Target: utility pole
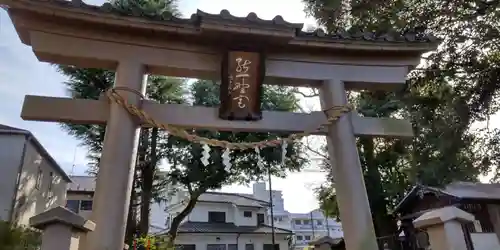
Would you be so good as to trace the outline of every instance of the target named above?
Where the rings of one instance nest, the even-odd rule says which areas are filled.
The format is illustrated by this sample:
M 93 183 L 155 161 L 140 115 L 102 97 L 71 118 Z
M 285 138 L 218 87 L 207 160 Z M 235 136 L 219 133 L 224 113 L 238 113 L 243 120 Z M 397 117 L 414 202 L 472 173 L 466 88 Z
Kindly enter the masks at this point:
M 272 242 L 273 250 L 277 250 L 275 240 L 275 236 L 274 217 L 274 208 L 272 196 L 272 187 L 271 172 L 269 168 L 268 172 L 269 186 L 269 202 L 271 207 L 270 210 L 271 218 L 272 236 Z
M 310 214 L 310 218 L 312 227 L 312 237 L 314 240 L 315 236 L 315 229 L 313 217 L 313 213 L 311 210 Z
M 325 221 L 326 225 L 325 223 L 327 231 L 327 236 L 330 237 L 329 221 L 329 219 L 326 215 L 325 217 Z

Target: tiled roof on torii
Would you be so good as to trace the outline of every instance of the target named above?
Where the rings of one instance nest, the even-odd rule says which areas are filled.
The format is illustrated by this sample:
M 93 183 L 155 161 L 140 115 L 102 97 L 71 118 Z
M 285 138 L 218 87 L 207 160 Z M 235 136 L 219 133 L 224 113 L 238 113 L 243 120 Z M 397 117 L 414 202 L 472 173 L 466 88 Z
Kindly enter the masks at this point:
M 82 0 L 74 0 L 70 1 L 62 0 L 0 0 L 0 3 L 6 3 L 7 6 L 15 6 L 15 8 L 27 8 L 30 4 L 32 8 L 39 4 L 49 4 L 57 8 L 61 11 L 89 11 L 95 14 L 110 15 L 147 20 L 155 24 L 161 24 L 170 26 L 175 25 L 179 26 L 179 32 L 185 32 L 180 30 L 185 29 L 191 29 L 190 33 L 201 33 L 216 30 L 220 32 L 230 32 L 231 28 L 245 30 L 241 33 L 247 33 L 252 35 L 257 33 L 253 31 L 251 32 L 247 31 L 251 29 L 260 30 L 265 30 L 269 33 L 260 33 L 260 35 L 283 32 L 287 34 L 291 40 L 300 42 L 307 41 L 315 41 L 337 43 L 346 43 L 359 42 L 381 44 L 411 44 L 415 45 L 432 44 L 434 48 L 440 42 L 437 38 L 420 30 L 411 30 L 404 32 L 397 32 L 393 31 L 383 32 L 369 32 L 354 30 L 345 32 L 327 33 L 321 29 L 313 31 L 302 31 L 303 23 L 291 23 L 286 21 L 279 15 L 275 16 L 272 20 L 264 20 L 258 17 L 255 13 L 251 12 L 245 17 L 240 17 L 234 16 L 227 10 L 223 10 L 218 14 L 210 14 L 199 10 L 189 18 L 182 18 L 174 17 L 171 12 L 166 11 L 159 13 L 148 13 L 139 8 L 133 8 L 126 12 L 114 7 L 109 3 L 98 6 L 85 4 Z

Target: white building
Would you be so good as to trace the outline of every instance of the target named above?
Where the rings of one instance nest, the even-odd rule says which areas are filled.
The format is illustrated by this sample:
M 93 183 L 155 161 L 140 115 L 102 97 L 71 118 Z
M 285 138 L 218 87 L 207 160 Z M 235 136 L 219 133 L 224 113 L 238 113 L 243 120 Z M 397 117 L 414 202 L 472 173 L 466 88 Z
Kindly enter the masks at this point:
M 176 244 L 187 250 L 272 250 L 272 229 L 269 225 L 266 214 L 269 203 L 265 201 L 254 198 L 250 195 L 214 192 L 208 192 L 200 196 L 200 197 L 192 212 L 187 216 L 180 226 L 176 240 Z M 167 230 L 173 217 L 182 211 L 186 205 L 185 201 L 188 197 L 187 192 L 178 192 L 170 201 L 168 206 L 165 211 L 166 215 L 165 225 Z M 275 228 L 275 241 L 280 250 L 289 249 L 289 238 L 293 232 L 288 230 L 279 228 Z M 160 218 L 157 210 L 152 212 L 153 216 L 152 221 Z M 155 205 L 153 209 L 161 209 L 160 206 Z M 161 227 L 160 223 L 152 226 Z
M 85 218 L 89 220 L 92 211 L 93 203 L 93 199 L 95 190 L 96 182 L 96 177 L 90 176 L 70 176 L 73 181 L 69 186 L 68 185 L 66 207 L 71 210 Z
M 0 160 L 1 164 L 0 171 L 0 221 L 8 221 L 20 225 L 27 226 L 31 217 L 55 207 L 64 205 L 66 198 L 66 191 L 67 185 L 72 182 L 69 177 L 34 136 L 32 133 L 26 130 L 12 127 L 0 124 Z
M 341 224 L 334 219 L 330 218 L 326 218 L 321 210 L 317 209 L 307 213 L 293 213 L 290 215 L 291 219 L 292 229 L 295 235 L 294 240 L 294 245 L 296 249 L 301 249 L 308 245 L 309 241 L 317 238 L 325 236 L 329 236 L 335 239 L 343 237 L 343 233 Z
M 272 195 L 274 220 L 275 226 L 290 230 L 295 234 L 293 243 L 296 249 L 302 249 L 307 245 L 310 240 L 324 236 L 329 236 L 333 238 L 343 238 L 343 233 L 341 223 L 337 222 L 336 219 L 330 218 L 327 219 L 319 209 L 314 210 L 308 213 L 290 213 L 284 209 L 284 201 L 282 191 L 272 190 L 271 195 Z M 262 200 L 269 200 L 269 191 L 266 187 L 266 184 L 261 182 L 253 184 L 253 196 Z
M 285 228 L 292 231 L 290 213 L 284 209 L 284 201 L 282 191 L 273 190 L 271 191 L 273 206 L 274 225 L 277 227 Z M 268 201 L 270 201 L 269 196 L 269 191 L 266 187 L 266 183 L 263 182 L 253 183 L 253 196 L 258 199 Z M 272 219 L 271 218 L 271 212 L 269 207 L 267 215 L 268 215 L 268 220 Z

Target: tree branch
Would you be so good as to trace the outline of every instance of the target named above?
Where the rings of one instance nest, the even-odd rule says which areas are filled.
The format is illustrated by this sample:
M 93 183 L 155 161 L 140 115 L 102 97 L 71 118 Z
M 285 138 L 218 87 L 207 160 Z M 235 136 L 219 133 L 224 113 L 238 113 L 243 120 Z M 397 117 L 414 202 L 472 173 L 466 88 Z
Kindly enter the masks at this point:
M 327 154 L 323 153 L 316 149 L 313 149 L 310 145 L 309 140 L 307 137 L 305 138 L 306 142 L 305 145 L 303 142 L 303 144 L 306 148 L 306 149 L 319 156 L 325 159 L 326 160 L 330 159 L 329 158 Z
M 311 92 L 312 92 L 311 94 L 307 94 L 298 90 L 298 89 L 293 90 L 293 93 L 298 94 L 305 98 L 310 98 L 314 97 L 319 96 L 319 91 L 315 88 L 311 88 Z

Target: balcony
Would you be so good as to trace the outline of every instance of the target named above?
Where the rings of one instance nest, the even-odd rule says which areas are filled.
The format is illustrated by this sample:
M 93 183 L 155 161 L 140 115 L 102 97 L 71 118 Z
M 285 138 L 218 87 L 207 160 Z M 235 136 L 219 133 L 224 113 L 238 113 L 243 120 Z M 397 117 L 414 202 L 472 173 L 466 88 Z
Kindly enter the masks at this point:
M 298 230 L 313 230 L 313 225 L 309 224 L 305 225 L 303 224 L 297 225 L 299 224 L 293 224 L 292 227 L 293 229 Z M 326 230 L 326 227 L 323 225 L 314 225 L 314 230 Z

